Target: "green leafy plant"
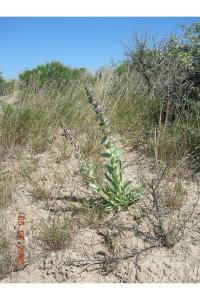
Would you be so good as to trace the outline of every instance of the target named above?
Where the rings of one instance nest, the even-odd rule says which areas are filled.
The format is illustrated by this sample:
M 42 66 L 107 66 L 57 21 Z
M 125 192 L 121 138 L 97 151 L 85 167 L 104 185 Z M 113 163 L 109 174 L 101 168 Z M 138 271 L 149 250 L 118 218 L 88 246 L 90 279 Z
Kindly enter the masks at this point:
M 57 61 L 53 61 L 51 62 L 46 64 L 40 65 L 33 69 L 24 71 L 24 72 L 19 75 L 20 85 L 20 89 L 22 90 L 26 87 L 28 87 L 31 83 L 32 85 L 33 80 L 37 82 L 37 88 L 39 88 L 43 85 L 48 81 L 52 82 L 51 83 L 51 84 L 59 82 L 63 82 L 63 84 L 67 84 L 70 80 L 76 79 L 81 77 L 80 76 L 86 72 L 86 68 L 79 68 L 73 69 L 68 66 L 66 66 Z
M 104 110 L 100 103 L 94 99 L 90 91 L 87 88 L 86 90 L 89 102 L 92 106 L 96 114 L 99 121 L 99 125 L 103 134 L 103 138 L 100 144 L 104 147 L 104 151 L 101 154 L 102 157 L 108 160 L 108 161 L 105 165 L 106 170 L 104 174 L 105 178 L 103 186 L 96 182 L 95 167 L 92 165 L 84 165 L 82 169 L 85 176 L 85 180 L 88 185 L 95 191 L 99 194 L 100 198 L 100 204 L 108 211 L 118 211 L 122 207 L 127 206 L 140 199 L 143 193 L 143 189 L 141 185 L 139 185 L 133 189 L 131 186 L 131 182 L 123 179 L 123 171 L 122 162 L 120 158 L 122 151 L 115 146 L 114 141 L 112 143 L 111 131 L 109 127 L 109 123 L 107 119 L 104 115 Z
M 98 192 L 101 197 L 101 205 L 108 211 L 115 210 L 119 210 L 120 207 L 127 206 L 131 204 L 137 200 L 139 200 L 143 193 L 143 189 L 141 185 L 139 185 L 133 189 L 130 181 L 123 180 L 123 170 L 122 163 L 120 158 L 122 151 L 117 149 L 115 145 L 108 140 L 102 142 L 106 150 L 100 155 L 108 159 L 108 163 L 105 165 L 106 169 L 105 176 L 105 185 L 99 187 L 97 184 L 90 182 L 89 186 Z

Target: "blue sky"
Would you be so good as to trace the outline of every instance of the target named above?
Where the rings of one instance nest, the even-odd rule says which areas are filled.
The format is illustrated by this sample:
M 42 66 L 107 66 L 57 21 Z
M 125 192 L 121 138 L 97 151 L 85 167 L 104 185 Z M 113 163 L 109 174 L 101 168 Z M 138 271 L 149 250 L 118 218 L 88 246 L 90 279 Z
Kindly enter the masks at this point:
M 53 60 L 58 60 L 64 64 L 74 67 L 85 67 L 93 71 L 104 65 L 110 64 L 112 60 L 118 63 L 123 57 L 123 43 L 127 42 L 131 39 L 132 33 L 137 32 L 141 33 L 146 29 L 161 37 L 174 32 L 180 33 L 179 25 L 188 25 L 196 22 L 200 22 L 200 18 L 192 17 L 101 17 L 67 17 L 63 18 L 59 17 L 9 17 L 0 17 L 0 70 L 6 79 L 15 78 L 22 71 Z

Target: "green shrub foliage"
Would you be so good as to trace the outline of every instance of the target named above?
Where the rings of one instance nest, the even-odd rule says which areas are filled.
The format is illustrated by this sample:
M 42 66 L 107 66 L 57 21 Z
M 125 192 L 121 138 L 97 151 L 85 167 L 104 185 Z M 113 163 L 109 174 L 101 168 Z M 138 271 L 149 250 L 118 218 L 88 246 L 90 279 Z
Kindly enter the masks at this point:
M 55 82 L 55 83 L 59 82 L 65 84 L 66 84 L 71 80 L 79 78 L 82 75 L 86 72 L 86 68 L 78 68 L 74 69 L 67 66 L 65 66 L 59 62 L 55 61 L 53 61 L 53 62 L 37 66 L 37 67 L 31 70 L 27 70 L 20 74 L 19 76 L 20 82 L 20 86 L 21 88 L 26 87 L 34 81 L 38 82 L 37 83 L 37 87 L 39 88 L 47 82 L 50 81 L 51 83 Z

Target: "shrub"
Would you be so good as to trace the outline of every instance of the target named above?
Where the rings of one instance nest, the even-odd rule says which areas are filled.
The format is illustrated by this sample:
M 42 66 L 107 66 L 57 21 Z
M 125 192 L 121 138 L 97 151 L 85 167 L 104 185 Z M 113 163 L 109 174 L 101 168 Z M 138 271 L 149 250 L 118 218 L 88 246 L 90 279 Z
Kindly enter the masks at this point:
M 146 92 L 153 95 L 162 102 L 162 114 L 163 112 L 162 120 L 173 121 L 178 117 L 180 112 L 187 110 L 187 105 L 184 103 L 189 99 L 195 101 L 199 100 L 200 96 L 199 90 L 200 84 L 199 71 L 199 59 L 200 55 L 199 51 L 200 31 L 200 24 L 198 23 L 184 28 L 182 36 L 178 37 L 173 35 L 161 41 L 154 41 L 153 37 L 147 34 L 145 36 L 141 37 L 136 36 L 132 43 L 126 47 L 125 57 L 125 63 L 128 64 L 130 72 L 135 72 L 140 75 L 146 88 Z M 168 110 L 168 105 L 170 105 L 170 110 Z
M 157 246 L 161 246 L 171 248 L 183 238 L 186 229 L 190 223 L 194 222 L 194 213 L 196 210 L 198 202 L 198 194 L 196 200 L 189 203 L 187 197 L 187 193 L 179 172 L 184 165 L 182 161 L 172 169 L 165 166 L 157 162 L 156 176 L 150 180 L 144 175 L 140 173 L 139 176 L 146 190 L 146 197 L 140 206 L 141 212 L 145 220 L 141 225 L 141 227 L 136 230 L 139 234 L 145 238 L 145 236 Z M 198 192 L 198 185 L 197 190 Z
M 82 68 L 77 69 L 73 69 L 69 67 L 65 66 L 60 63 L 56 61 L 51 62 L 44 65 L 40 65 L 34 69 L 25 71 L 19 75 L 20 83 L 20 87 L 21 89 L 25 88 L 30 85 L 34 81 L 38 82 L 37 83 L 37 89 L 42 88 L 40 87 L 49 81 L 53 84 L 59 82 L 64 84 L 68 84 L 70 80 L 80 78 L 80 76 L 86 72 L 86 69 Z
M 0 71 L 0 96 L 4 95 L 5 85 L 5 81 L 2 76 Z
M 16 84 L 16 80 L 5 80 L 2 76 L 0 71 L 0 96 L 2 96 L 13 93 L 15 89 Z

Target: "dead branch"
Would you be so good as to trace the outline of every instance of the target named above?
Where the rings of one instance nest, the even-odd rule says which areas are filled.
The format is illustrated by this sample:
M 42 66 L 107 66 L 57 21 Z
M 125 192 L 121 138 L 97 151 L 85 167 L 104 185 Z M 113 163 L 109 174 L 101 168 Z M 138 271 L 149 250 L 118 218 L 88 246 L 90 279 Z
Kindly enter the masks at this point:
M 112 263 L 121 261 L 136 257 L 147 251 L 149 251 L 153 249 L 158 247 L 157 245 L 153 245 L 153 246 L 148 247 L 138 251 L 139 250 L 134 249 L 131 253 L 125 255 L 119 256 L 106 256 L 102 258 L 92 259 L 73 260 L 69 260 L 64 263 L 64 265 L 68 266 L 81 267 L 86 267 L 94 265 L 112 264 L 110 263 Z

